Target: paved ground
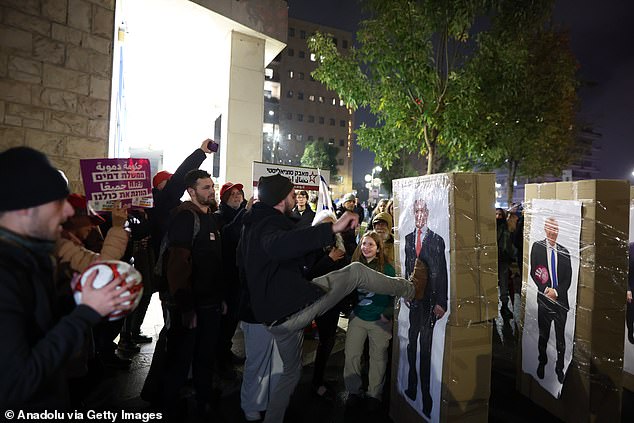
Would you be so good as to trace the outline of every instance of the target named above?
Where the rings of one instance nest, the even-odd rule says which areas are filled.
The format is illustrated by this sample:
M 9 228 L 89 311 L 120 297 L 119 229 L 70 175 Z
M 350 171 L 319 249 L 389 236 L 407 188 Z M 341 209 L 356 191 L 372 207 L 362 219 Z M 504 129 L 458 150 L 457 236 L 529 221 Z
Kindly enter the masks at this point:
M 311 386 L 312 364 L 316 340 L 305 340 L 304 359 L 305 365 L 301 381 L 291 402 L 287 415 L 286 422 L 318 423 L 335 422 L 361 422 L 366 423 L 391 422 L 387 414 L 388 401 L 384 401 L 382 409 L 370 413 L 362 409 L 346 409 L 344 402 L 344 388 L 342 376 L 343 362 L 343 342 L 345 335 L 346 320 L 341 318 L 337 344 L 327 370 L 327 379 L 332 380 L 337 391 L 337 398 L 333 401 L 323 400 L 312 393 Z M 511 327 L 498 321 L 494 332 L 492 385 L 489 413 L 489 421 L 494 422 L 533 423 L 537 420 L 541 423 L 559 421 L 547 412 L 518 393 L 515 389 L 515 342 Z M 97 387 L 87 400 L 87 408 L 101 408 L 108 407 L 115 410 L 148 411 L 148 404 L 138 397 L 150 364 L 154 343 L 143 346 L 141 353 L 134 355 L 131 371 L 113 371 L 106 375 L 106 379 Z M 239 392 L 240 380 L 232 382 L 217 381 L 222 391 L 219 422 L 245 422 L 239 404 Z M 161 325 L 161 316 L 159 303 L 153 302 L 144 326 L 144 332 L 156 336 Z M 624 390 L 622 416 L 634 416 L 634 394 Z M 236 353 L 242 354 L 240 338 L 241 334 L 237 334 L 234 349 Z M 184 416 L 183 422 L 198 421 L 192 417 L 188 418 Z M 622 418 L 624 422 L 633 420 Z

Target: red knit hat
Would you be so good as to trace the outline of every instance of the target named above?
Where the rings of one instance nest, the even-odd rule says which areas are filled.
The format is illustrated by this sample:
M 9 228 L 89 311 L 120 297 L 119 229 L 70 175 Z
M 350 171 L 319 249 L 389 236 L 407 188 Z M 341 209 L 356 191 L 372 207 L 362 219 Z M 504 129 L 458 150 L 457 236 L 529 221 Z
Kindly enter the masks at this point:
M 156 188 L 164 181 L 168 180 L 172 177 L 172 173 L 169 172 L 164 170 L 159 172 L 154 176 L 152 181 L 154 189 L 155 188 Z
M 227 182 L 221 187 L 220 192 L 220 198 L 222 202 L 227 201 L 224 197 L 225 193 L 229 193 L 232 188 L 236 188 L 242 191 L 244 187 L 242 184 L 236 183 L 238 184 L 234 184 L 231 182 Z
M 105 220 L 91 209 L 89 210 L 87 206 L 86 196 L 74 193 L 68 196 L 67 200 L 74 209 L 76 217 L 83 216 L 87 216 L 90 220 L 93 225 L 99 225 L 105 222 Z

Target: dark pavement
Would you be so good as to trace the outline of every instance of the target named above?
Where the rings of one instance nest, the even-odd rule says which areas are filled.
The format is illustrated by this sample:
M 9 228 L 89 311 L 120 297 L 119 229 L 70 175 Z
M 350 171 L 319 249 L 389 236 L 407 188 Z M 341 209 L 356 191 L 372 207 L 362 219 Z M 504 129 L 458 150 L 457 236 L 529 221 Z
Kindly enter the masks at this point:
M 389 398 L 384 399 L 380 410 L 369 410 L 364 403 L 353 409 L 345 409 L 345 390 L 342 377 L 344 359 L 343 348 L 346 320 L 342 319 L 334 352 L 328 363 L 326 379 L 331 381 L 337 393 L 336 399 L 328 400 L 318 397 L 313 393 L 311 384 L 312 364 L 317 340 L 306 339 L 304 350 L 304 368 L 301 381 L 291 401 L 285 422 L 319 423 L 334 422 L 393 422 L 388 416 Z M 489 413 L 489 422 L 535 423 L 555 422 L 560 421 L 515 390 L 515 338 L 508 322 L 501 324 L 500 318 L 494 327 L 493 342 L 493 367 Z M 138 397 L 150 364 L 154 343 L 143 346 L 141 352 L 131 357 L 133 361 L 129 371 L 115 370 L 107 371 L 104 380 L 94 387 L 86 399 L 86 409 L 104 409 L 149 412 L 153 411 L 146 402 Z M 246 422 L 240 407 L 240 380 L 224 381 L 217 379 L 215 384 L 222 392 L 218 402 L 217 417 L 213 422 Z M 154 302 L 143 331 L 156 337 L 161 324 L 156 318 L 158 305 Z M 634 411 L 634 394 L 624 389 L 622 416 L 631 416 Z M 243 355 L 239 331 L 235 337 L 234 352 Z M 191 404 L 189 416 L 183 416 L 182 422 L 198 422 Z M 633 420 L 622 417 L 623 422 Z

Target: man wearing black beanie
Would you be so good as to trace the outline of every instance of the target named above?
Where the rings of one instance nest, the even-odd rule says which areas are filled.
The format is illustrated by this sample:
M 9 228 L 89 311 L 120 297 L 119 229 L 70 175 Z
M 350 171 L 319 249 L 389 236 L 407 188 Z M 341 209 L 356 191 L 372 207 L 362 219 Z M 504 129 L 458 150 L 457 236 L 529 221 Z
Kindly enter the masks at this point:
M 64 373 L 66 362 L 82 346 L 87 329 L 115 310 L 126 310 L 134 304 L 133 296 L 120 297 L 122 290 L 115 290 L 121 278 L 99 290 L 93 289 L 89 283 L 83 289 L 81 303 L 69 314 L 62 317 L 57 314 L 53 278 L 54 270 L 52 256 L 54 244 L 61 234 L 61 224 L 75 212 L 67 201 L 68 187 L 62 174 L 51 165 L 45 155 L 31 148 L 17 147 L 0 153 L 0 180 L 5 181 L 0 186 L 0 312 L 2 342 L 0 348 L 0 409 L 44 410 L 61 410 L 68 407 L 68 389 Z
M 297 228 L 293 220 L 288 217 L 295 204 L 295 191 L 291 180 L 280 175 L 259 178 L 258 188 L 258 202 L 244 214 L 244 225 L 239 248 L 240 271 L 246 278 L 252 308 L 255 318 L 266 325 L 276 341 L 283 364 L 284 371 L 271 395 L 264 422 L 280 422 L 284 420 L 284 416 L 290 397 L 299 381 L 301 370 L 301 353 L 303 338 L 303 329 L 316 317 L 327 311 L 355 289 L 360 288 L 373 292 L 410 298 L 422 298 L 426 278 L 420 271 L 415 271 L 411 282 L 404 279 L 385 276 L 360 263 L 353 263 L 343 268 L 309 281 L 302 271 L 305 255 L 334 243 L 334 235 L 358 226 L 358 215 L 347 211 L 334 223 L 326 223 L 304 228 Z

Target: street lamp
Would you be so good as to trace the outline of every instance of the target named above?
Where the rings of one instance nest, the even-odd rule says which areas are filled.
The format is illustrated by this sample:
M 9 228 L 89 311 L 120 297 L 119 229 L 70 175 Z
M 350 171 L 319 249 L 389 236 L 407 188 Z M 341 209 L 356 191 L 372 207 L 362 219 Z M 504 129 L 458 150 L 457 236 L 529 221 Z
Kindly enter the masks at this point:
M 370 197 L 377 200 L 380 192 L 380 186 L 382 182 L 381 178 L 375 177 L 375 173 L 383 171 L 381 166 L 376 166 L 371 170 L 371 174 L 366 174 L 364 178 L 367 183 L 366 186 L 370 193 Z M 376 188 L 376 196 L 372 189 Z

